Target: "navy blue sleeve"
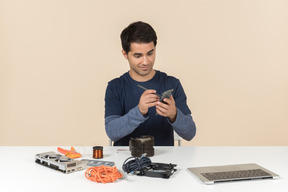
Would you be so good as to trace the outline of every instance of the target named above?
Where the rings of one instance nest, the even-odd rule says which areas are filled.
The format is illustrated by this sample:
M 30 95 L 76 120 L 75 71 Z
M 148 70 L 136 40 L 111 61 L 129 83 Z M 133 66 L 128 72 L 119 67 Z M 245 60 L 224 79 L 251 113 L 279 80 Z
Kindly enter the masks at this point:
M 124 113 L 120 99 L 120 96 L 121 92 L 119 91 L 120 87 L 116 80 L 112 80 L 112 81 L 108 83 L 108 85 L 106 89 L 105 98 L 105 119 L 107 116 L 114 115 L 124 115 Z
M 178 81 L 178 82 L 174 91 L 174 96 L 173 96 L 175 101 L 176 107 L 180 109 L 184 115 L 189 114 L 191 114 L 191 112 L 187 104 L 187 98 L 183 88 L 179 80 Z

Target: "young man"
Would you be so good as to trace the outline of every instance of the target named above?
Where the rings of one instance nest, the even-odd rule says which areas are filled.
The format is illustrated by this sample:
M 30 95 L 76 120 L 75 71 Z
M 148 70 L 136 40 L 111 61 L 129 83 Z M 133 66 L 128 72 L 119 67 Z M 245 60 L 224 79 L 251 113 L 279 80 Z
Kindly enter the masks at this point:
M 186 96 L 179 80 L 153 68 L 155 60 L 157 39 L 155 31 L 149 24 L 142 22 L 136 22 L 131 24 L 121 32 L 122 54 L 127 60 L 130 66 L 130 70 L 118 78 L 116 78 L 109 82 L 106 90 L 105 101 L 105 127 L 108 137 L 113 141 L 115 146 L 128 146 L 131 137 L 135 138 L 144 135 L 150 135 L 154 137 L 154 142 L 156 146 L 174 146 L 174 141 L 173 130 L 185 140 L 191 140 L 195 135 L 196 131 L 196 127 L 191 115 L 190 110 L 186 102 Z M 162 100 L 165 102 L 159 102 L 159 94 L 171 89 L 173 89 L 171 98 Z M 139 85 L 148 89 L 144 91 Z

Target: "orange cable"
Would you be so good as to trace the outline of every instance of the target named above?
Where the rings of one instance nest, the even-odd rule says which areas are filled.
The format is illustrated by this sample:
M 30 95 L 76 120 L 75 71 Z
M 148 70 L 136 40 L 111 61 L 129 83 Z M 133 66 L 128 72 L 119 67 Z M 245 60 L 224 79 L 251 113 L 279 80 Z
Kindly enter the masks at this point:
M 112 167 L 101 165 L 103 166 L 96 167 L 92 167 L 88 168 L 85 172 L 85 177 L 90 180 L 98 183 L 100 182 L 105 183 L 109 183 L 113 182 L 118 179 L 121 178 L 122 178 L 123 174 L 118 171 L 116 167 Z

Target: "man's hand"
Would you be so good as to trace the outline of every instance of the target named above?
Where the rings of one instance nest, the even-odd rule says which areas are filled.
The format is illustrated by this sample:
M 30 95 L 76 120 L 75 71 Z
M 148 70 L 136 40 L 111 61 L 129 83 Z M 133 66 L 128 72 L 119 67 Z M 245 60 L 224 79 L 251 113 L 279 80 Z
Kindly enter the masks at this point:
M 143 116 L 147 114 L 148 113 L 148 109 L 151 107 L 156 106 L 157 102 L 159 101 L 159 97 L 156 95 L 156 91 L 154 90 L 148 90 L 144 91 L 140 98 L 140 100 L 138 106 L 140 111 Z
M 163 100 L 165 103 L 158 101 L 156 107 L 156 112 L 160 115 L 166 117 L 170 118 L 169 119 L 172 123 L 175 122 L 177 115 L 177 109 L 175 103 L 175 101 L 172 95 L 171 95 L 170 99 L 164 98 L 164 100 Z

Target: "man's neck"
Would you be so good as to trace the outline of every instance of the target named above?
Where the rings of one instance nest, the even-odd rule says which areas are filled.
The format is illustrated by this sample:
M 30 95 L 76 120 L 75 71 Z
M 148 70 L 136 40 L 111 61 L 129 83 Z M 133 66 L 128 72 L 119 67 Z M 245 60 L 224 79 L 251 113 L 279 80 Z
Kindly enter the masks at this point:
M 129 72 L 130 77 L 134 80 L 140 82 L 144 82 L 148 81 L 152 79 L 156 73 L 156 71 L 154 69 L 150 72 L 152 73 L 146 74 L 148 75 L 142 76 L 141 75 L 134 73 L 136 72 L 131 72 L 131 69 Z

